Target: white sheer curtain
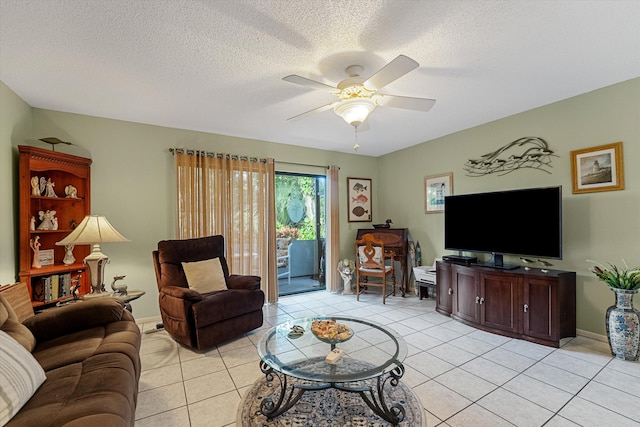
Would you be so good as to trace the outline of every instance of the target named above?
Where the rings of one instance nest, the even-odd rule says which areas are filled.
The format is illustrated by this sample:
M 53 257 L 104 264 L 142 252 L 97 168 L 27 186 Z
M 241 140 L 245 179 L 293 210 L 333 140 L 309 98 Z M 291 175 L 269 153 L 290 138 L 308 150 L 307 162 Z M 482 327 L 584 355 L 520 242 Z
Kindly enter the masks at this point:
M 275 265 L 275 254 L 269 249 L 275 246 L 274 159 L 254 159 L 224 154 L 217 154 L 199 151 L 174 149 L 177 186 L 177 238 L 183 239 L 216 235 L 225 236 L 226 256 L 230 271 L 234 274 L 249 274 L 261 276 L 263 289 L 270 301 L 274 286 L 277 299 L 277 274 L 269 265 Z

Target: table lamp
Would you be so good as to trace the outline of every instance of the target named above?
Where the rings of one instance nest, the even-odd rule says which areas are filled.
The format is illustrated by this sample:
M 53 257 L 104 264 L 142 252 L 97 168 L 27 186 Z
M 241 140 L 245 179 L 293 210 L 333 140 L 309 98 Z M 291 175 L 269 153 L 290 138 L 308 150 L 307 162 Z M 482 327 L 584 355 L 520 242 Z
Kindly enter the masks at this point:
M 93 245 L 92 251 L 88 256 L 84 258 L 84 262 L 87 266 L 89 271 L 92 290 L 90 297 L 105 296 L 109 294 L 104 289 L 104 269 L 109 260 L 108 256 L 102 253 L 100 247 L 100 243 L 123 242 L 130 241 L 120 234 L 108 221 L 104 216 L 92 215 L 87 215 L 75 229 L 66 237 L 55 244 L 60 246 L 69 245 Z

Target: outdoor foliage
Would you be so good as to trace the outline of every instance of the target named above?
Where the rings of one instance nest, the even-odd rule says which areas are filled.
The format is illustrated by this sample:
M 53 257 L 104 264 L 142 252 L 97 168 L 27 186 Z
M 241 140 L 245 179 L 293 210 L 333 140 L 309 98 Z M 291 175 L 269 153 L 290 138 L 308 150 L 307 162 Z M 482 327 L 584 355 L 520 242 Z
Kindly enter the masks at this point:
M 316 197 L 318 197 L 320 205 L 320 237 L 325 237 L 325 216 L 324 177 L 305 176 L 281 174 L 276 174 L 276 228 L 278 237 L 290 237 L 294 239 L 314 240 L 318 238 L 316 230 Z M 304 211 L 301 219 L 295 222 L 290 218 L 288 208 L 291 200 L 302 200 Z

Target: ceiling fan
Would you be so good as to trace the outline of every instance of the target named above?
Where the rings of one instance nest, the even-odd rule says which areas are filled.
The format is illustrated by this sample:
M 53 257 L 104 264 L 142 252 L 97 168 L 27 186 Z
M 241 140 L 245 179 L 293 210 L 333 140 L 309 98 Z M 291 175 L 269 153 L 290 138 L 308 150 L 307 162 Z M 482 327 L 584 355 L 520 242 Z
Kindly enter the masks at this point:
M 398 108 L 428 112 L 435 103 L 435 99 L 399 96 L 380 93 L 378 91 L 397 79 L 420 66 L 416 61 L 404 55 L 399 55 L 370 77 L 366 79 L 360 76 L 364 68 L 359 65 L 351 65 L 345 69 L 349 77 L 339 82 L 336 87 L 297 75 L 288 75 L 282 80 L 320 90 L 325 90 L 337 96 L 339 100 L 289 118 L 288 120 L 297 120 L 305 117 L 309 114 L 321 112 L 331 109 L 348 123 L 356 128 L 356 137 L 358 126 L 365 122 L 370 113 L 378 106 Z

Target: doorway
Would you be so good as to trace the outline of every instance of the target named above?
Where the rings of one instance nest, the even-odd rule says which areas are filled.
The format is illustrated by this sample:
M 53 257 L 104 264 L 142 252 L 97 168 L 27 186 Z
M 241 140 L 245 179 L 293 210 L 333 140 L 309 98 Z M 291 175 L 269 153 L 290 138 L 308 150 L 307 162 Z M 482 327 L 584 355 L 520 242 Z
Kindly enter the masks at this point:
M 325 289 L 326 272 L 325 267 L 326 215 L 326 199 L 325 195 L 326 179 L 325 175 L 315 175 L 281 172 L 276 172 L 275 181 L 276 207 L 276 233 L 277 249 L 278 295 L 282 296 Z

